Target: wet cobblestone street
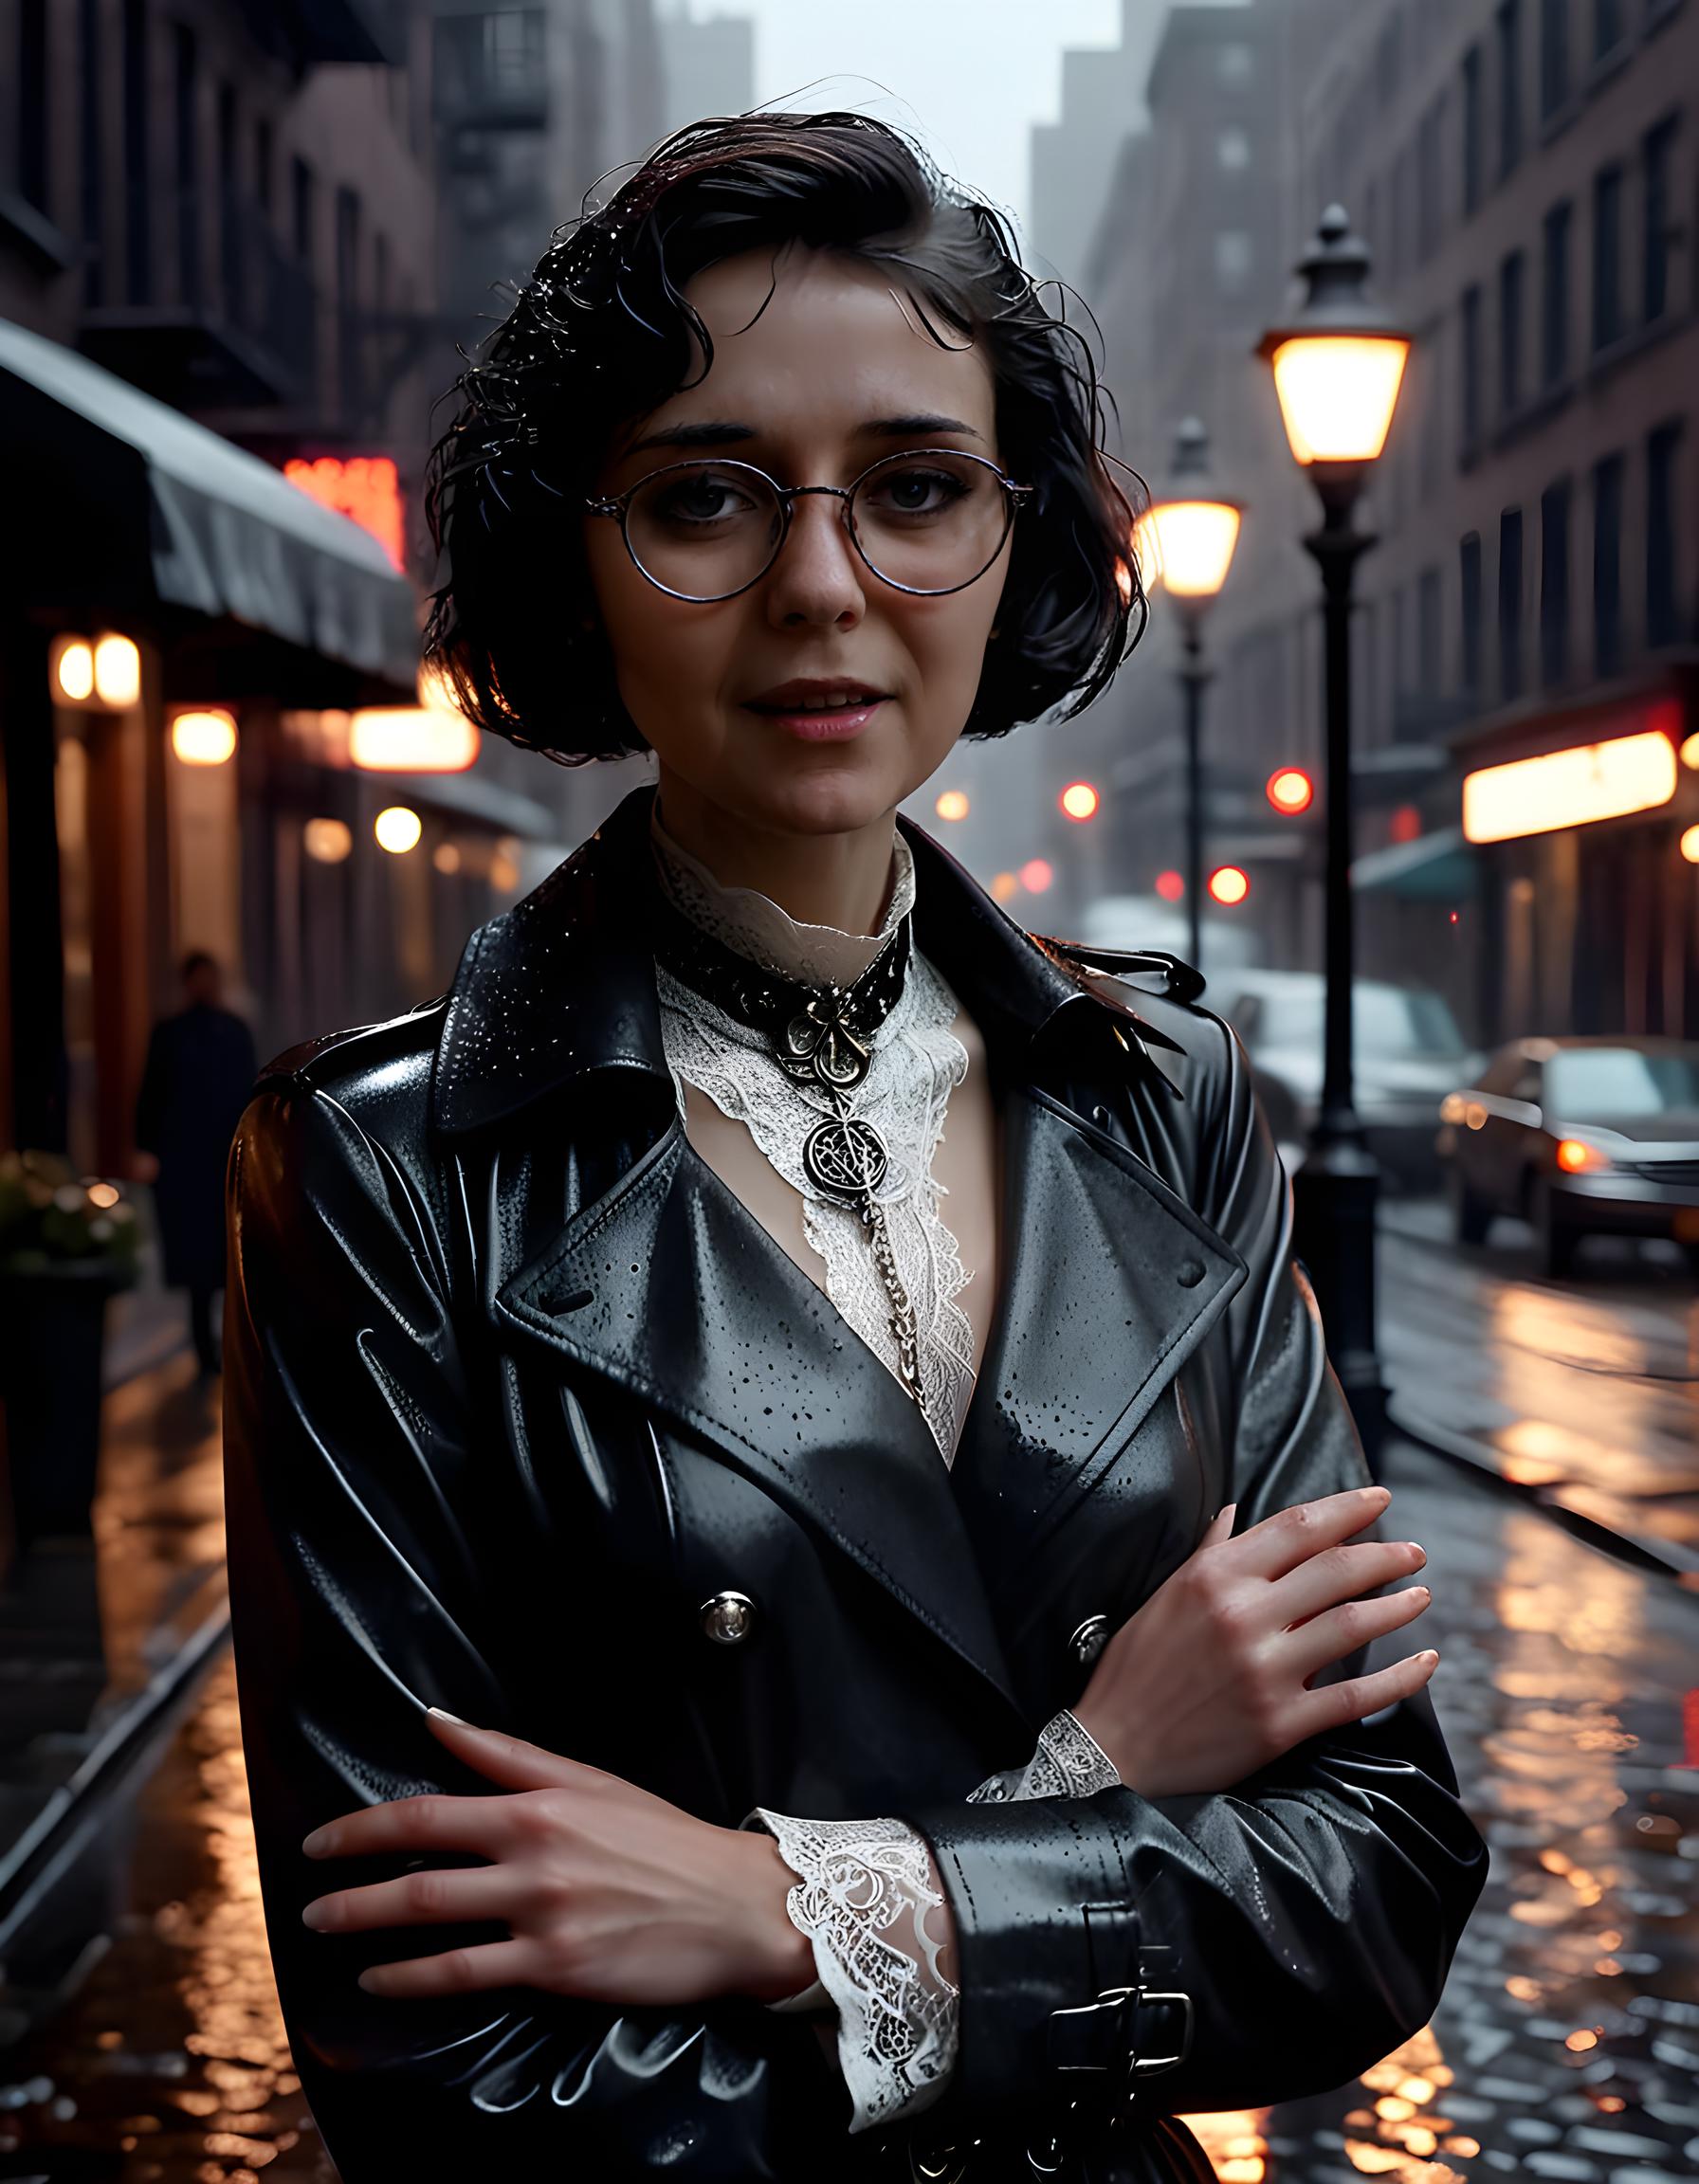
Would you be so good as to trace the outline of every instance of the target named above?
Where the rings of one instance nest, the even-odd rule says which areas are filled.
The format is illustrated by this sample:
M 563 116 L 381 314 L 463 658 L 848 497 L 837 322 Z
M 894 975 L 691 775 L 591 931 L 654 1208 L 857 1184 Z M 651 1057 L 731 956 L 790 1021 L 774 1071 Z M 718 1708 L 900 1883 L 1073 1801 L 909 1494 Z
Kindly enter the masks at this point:
M 1443 1654 L 1433 1690 L 1469 1805 L 1491 1841 L 1493 1867 L 1434 2022 L 1353 2086 L 1278 2108 L 1191 2118 L 1226 2184 L 1335 2184 L 1347 2177 L 1391 2175 L 1416 2184 L 1503 2175 L 1573 2184 L 1648 2184 L 1699 2171 L 1699 1600 L 1669 1579 L 1648 1575 L 1571 1538 L 1545 1515 L 1402 1444 L 1386 1462 L 1391 1524 L 1427 1546 L 1435 1597 L 1423 1633 Z M 222 1652 L 140 1808 L 119 1894 L 129 1906 L 112 1944 L 62 2020 L 15 2057 L 0 2098 L 0 2176 L 155 2184 L 243 2184 L 261 2175 L 330 2184 L 332 2175 L 291 2067 L 265 1950 L 228 1653 Z

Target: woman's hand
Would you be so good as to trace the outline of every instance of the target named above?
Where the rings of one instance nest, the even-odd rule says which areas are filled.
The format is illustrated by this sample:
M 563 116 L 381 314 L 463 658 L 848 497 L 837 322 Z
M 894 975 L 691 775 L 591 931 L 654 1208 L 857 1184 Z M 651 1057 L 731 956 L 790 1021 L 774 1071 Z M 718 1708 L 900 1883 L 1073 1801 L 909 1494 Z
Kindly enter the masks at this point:
M 1424 1551 L 1411 1542 L 1342 1543 L 1383 1511 L 1389 1491 L 1375 1487 L 1329 1495 L 1277 1512 L 1237 1537 L 1230 1536 L 1234 1503 L 1221 1511 L 1193 1554 L 1105 1645 L 1075 1715 L 1114 1762 L 1124 1783 L 1151 1797 L 1223 1791 L 1313 1735 L 1337 1729 L 1422 1687 L 1438 1656 L 1420 1652 L 1381 1670 L 1310 1691 L 1308 1678 L 1374 1637 L 1414 1620 L 1429 1604 L 1429 1589 L 1417 1586 L 1372 1602 L 1357 1596 L 1425 1563 Z
M 410 1852 L 471 1853 L 490 1861 L 484 1867 L 420 1868 L 394 1879 L 321 1897 L 302 1911 L 307 1925 L 340 1934 L 393 1925 L 506 1921 L 512 1938 L 371 1968 L 359 1985 L 389 1995 L 438 1995 L 521 1983 L 563 1995 L 632 2005 L 696 2003 L 730 1993 L 775 2001 L 802 1990 L 815 1975 L 810 1944 L 789 1920 L 784 1900 L 795 1880 L 771 1836 L 707 1824 L 625 1780 L 520 1739 L 429 1712 L 426 1719 L 456 1758 L 507 1789 L 507 1795 L 426 1794 L 363 1808 L 311 1832 L 301 1846 L 313 1857 Z

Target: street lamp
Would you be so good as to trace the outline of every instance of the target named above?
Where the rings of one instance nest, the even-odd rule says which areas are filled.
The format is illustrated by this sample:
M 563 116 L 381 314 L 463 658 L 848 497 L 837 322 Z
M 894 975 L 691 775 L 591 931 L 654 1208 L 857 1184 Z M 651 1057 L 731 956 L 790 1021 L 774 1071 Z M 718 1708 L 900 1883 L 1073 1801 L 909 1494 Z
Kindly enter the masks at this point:
M 1201 693 L 1212 672 L 1202 662 L 1201 625 L 1205 612 L 1225 583 L 1236 544 L 1244 504 L 1211 496 L 1207 433 L 1199 419 L 1188 417 L 1178 429 L 1168 492 L 1147 510 L 1138 525 L 1142 571 L 1148 562 L 1153 581 L 1160 581 L 1179 607 L 1183 651 L 1180 677 L 1184 696 L 1187 792 L 1185 897 L 1188 910 L 1190 959 L 1201 966 L 1201 941 L 1203 801 L 1201 759 Z
M 1308 1269 L 1328 1329 L 1329 1349 L 1372 1465 L 1380 1443 L 1385 1397 L 1376 1348 L 1375 1214 L 1379 1174 L 1353 1104 L 1350 702 L 1350 622 L 1355 562 L 1376 540 L 1354 527 L 1355 503 L 1386 440 L 1411 344 L 1409 337 L 1381 314 L 1368 297 L 1369 254 L 1337 204 L 1325 210 L 1308 252 L 1296 269 L 1307 291 L 1292 321 L 1266 332 L 1255 353 L 1270 364 L 1287 435 L 1296 461 L 1307 469 L 1323 504 L 1324 523 L 1303 540 L 1321 569 L 1324 597 L 1326 737 L 1324 1071 L 1322 1104 L 1306 1154 L 1294 1175 L 1294 1247 Z

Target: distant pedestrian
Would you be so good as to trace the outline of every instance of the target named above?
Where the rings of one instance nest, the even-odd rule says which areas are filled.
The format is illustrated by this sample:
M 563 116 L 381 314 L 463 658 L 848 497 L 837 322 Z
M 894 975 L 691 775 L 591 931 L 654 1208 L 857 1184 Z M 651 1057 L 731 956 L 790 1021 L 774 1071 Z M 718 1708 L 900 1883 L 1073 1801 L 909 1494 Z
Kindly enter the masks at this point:
M 155 1156 L 155 1197 L 166 1285 L 188 1289 L 192 1339 L 201 1374 L 209 1378 L 221 1369 L 212 1305 L 225 1282 L 224 1178 L 228 1151 L 258 1068 L 253 1036 L 246 1021 L 222 1004 L 220 966 L 211 955 L 196 949 L 186 956 L 180 968 L 186 1006 L 155 1024 L 137 1105 L 135 1135 L 137 1147 Z

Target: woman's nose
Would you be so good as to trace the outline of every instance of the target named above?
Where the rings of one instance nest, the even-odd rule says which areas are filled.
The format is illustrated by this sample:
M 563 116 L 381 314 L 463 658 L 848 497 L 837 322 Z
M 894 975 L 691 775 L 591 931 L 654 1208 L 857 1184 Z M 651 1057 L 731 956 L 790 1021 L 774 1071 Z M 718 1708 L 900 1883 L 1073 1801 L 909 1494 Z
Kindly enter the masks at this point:
M 850 535 L 842 501 L 830 495 L 807 495 L 795 500 L 789 531 L 767 578 L 770 614 L 780 623 L 800 614 L 809 620 L 836 621 L 848 613 L 859 616 L 867 608 L 864 582 L 868 574 Z

